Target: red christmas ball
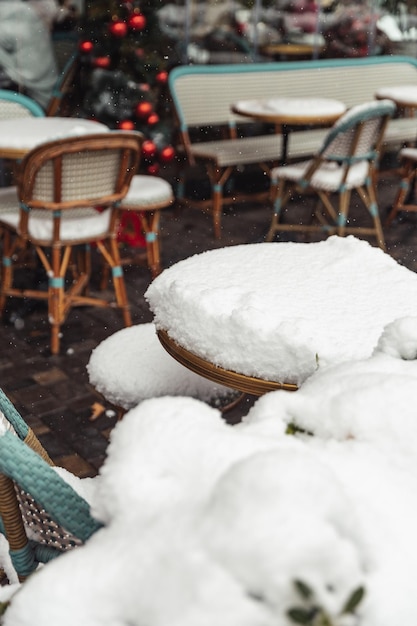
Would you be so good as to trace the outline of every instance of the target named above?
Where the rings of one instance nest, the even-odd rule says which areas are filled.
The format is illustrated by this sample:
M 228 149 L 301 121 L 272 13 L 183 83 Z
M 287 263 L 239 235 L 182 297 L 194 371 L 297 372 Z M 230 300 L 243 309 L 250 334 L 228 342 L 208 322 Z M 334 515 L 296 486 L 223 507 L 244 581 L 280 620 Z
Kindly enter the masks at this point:
M 101 56 L 103 57 L 96 57 L 93 62 L 94 67 L 104 68 L 108 68 L 110 65 L 111 61 L 110 57 L 106 56 Z
M 136 107 L 135 112 L 138 118 L 147 119 L 151 113 L 152 111 L 152 104 L 148 101 L 140 101 Z
M 159 158 L 161 162 L 166 163 L 172 161 L 175 156 L 175 150 L 173 146 L 167 145 L 169 146 L 166 146 L 160 151 Z
M 135 126 L 133 121 L 131 120 L 121 120 L 118 124 L 118 128 L 121 130 L 128 130 L 126 131 L 134 130 Z
M 147 123 L 150 125 L 156 125 L 159 121 L 160 118 L 159 118 L 158 114 L 154 113 L 152 113 L 148 116 L 147 121 Z
M 85 53 L 91 53 L 94 47 L 94 45 L 92 41 L 86 40 L 85 41 L 81 41 L 79 45 L 80 52 Z
M 155 77 L 156 82 L 160 84 L 166 84 L 166 83 L 168 79 L 168 72 L 164 71 L 161 71 L 157 73 Z
M 121 37 L 119 38 L 125 37 L 128 31 L 128 28 L 127 23 L 121 20 L 117 20 L 112 22 L 111 22 L 109 26 L 109 30 L 112 35 L 116 37 Z
M 146 158 L 151 158 L 155 156 L 157 151 L 157 148 L 155 144 L 152 140 L 145 140 L 142 145 L 142 155 Z
M 146 25 L 146 18 L 143 14 L 139 13 L 133 13 L 130 17 L 128 21 L 128 23 L 129 27 L 133 30 L 140 31 L 144 29 Z
M 147 170 L 148 174 L 152 175 L 156 175 L 160 172 L 159 171 L 160 168 L 158 163 L 153 163 L 147 167 Z

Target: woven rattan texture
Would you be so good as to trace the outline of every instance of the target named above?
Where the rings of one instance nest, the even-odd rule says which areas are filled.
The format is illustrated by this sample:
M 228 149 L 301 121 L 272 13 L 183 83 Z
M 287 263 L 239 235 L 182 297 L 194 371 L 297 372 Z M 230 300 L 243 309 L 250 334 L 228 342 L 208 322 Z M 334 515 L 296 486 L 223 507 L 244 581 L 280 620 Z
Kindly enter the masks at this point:
M 64 529 L 62 526 L 58 525 L 44 509 L 36 503 L 34 499 L 27 493 L 23 491 L 15 484 L 17 497 L 22 517 L 24 521 L 27 532 L 28 538 L 57 549 L 61 551 L 65 551 L 83 543 L 82 541 Z
M 88 503 L 82 498 L 38 455 L 11 433 L 5 433 L 0 439 L 0 471 L 13 480 L 24 493 L 29 493 L 31 498 L 38 503 L 37 507 L 41 516 L 43 508 L 51 515 L 58 525 L 65 526 L 82 541 L 88 539 L 100 526 L 90 515 Z M 35 509 L 30 506 L 27 521 L 29 528 L 33 519 L 33 513 Z M 41 535 L 46 537 L 52 530 L 48 526 L 48 520 L 46 519 L 47 529 L 41 531 Z M 30 505 L 22 500 L 24 508 Z
M 113 193 L 115 185 L 115 179 L 118 173 L 120 150 L 110 150 L 106 151 L 87 151 L 83 153 L 68 154 L 63 157 L 63 172 L 61 192 L 61 198 L 63 202 L 76 200 L 81 198 L 90 199 L 101 197 Z M 44 201 L 53 201 L 54 186 L 53 165 L 49 160 L 38 173 L 34 193 L 34 199 Z
M 32 117 L 32 113 L 28 109 L 17 102 L 14 102 L 6 100 L 0 100 L 0 120 L 5 119 L 12 119 L 28 117 Z

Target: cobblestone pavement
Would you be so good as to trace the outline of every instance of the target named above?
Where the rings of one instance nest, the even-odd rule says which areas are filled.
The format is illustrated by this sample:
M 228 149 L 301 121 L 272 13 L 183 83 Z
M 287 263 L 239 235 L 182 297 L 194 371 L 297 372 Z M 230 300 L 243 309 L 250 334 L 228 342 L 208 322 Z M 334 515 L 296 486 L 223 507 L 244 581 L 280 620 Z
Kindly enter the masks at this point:
M 55 462 L 81 477 L 95 476 L 105 458 L 109 435 L 116 420 L 112 410 L 89 384 L 86 368 L 92 349 L 102 340 L 123 327 L 119 312 L 108 309 L 84 308 L 72 310 L 64 326 L 60 356 L 51 356 L 49 349 L 49 329 L 43 304 L 33 310 L 25 311 L 21 325 L 4 321 L 0 326 L 0 364 L 1 386 L 15 404 L 41 441 Z M 270 209 L 266 207 L 246 206 L 226 211 L 223 220 L 223 235 L 221 241 L 215 241 L 212 236 L 211 219 L 207 214 L 191 209 L 181 210 L 173 208 L 164 212 L 161 227 L 162 264 L 166 267 L 188 256 L 215 247 L 262 241 L 270 220 Z M 417 245 L 416 214 L 408 214 L 386 231 L 388 252 L 398 261 L 417 272 Z M 126 266 L 125 274 L 134 323 L 150 322 L 152 317 L 143 296 L 151 278 L 146 266 Z M 398 183 L 398 178 L 389 176 L 381 179 L 379 197 L 382 218 L 391 205 Z M 229 417 L 237 421 L 247 410 L 250 398 Z M 23 302 L 16 299 L 11 302 L 8 317 Z M 308 200 L 296 204 L 300 212 L 308 209 Z M 302 237 L 298 235 L 293 240 L 302 241 Z

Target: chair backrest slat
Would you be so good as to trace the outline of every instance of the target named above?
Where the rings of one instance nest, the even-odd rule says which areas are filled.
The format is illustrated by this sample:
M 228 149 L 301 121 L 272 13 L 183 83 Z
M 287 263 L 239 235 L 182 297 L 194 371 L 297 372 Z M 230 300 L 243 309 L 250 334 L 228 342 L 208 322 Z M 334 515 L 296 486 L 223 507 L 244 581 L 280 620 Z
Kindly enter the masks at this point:
M 21 168 L 20 201 L 29 207 L 50 209 L 95 206 L 107 206 L 121 200 L 128 190 L 130 181 L 136 170 L 139 160 L 142 137 L 141 133 L 119 132 L 113 132 L 77 137 L 46 143 L 31 151 L 23 160 Z

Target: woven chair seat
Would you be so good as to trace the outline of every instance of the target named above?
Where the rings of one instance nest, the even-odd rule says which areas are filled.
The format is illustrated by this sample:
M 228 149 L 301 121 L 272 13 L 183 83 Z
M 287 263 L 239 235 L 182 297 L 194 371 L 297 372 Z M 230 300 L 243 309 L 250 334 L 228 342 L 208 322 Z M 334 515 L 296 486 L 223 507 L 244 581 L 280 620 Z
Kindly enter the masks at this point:
M 140 210 L 162 208 L 170 204 L 175 199 L 171 185 L 165 180 L 161 178 L 148 175 L 135 175 L 132 180 L 127 194 L 121 201 L 120 205 L 121 209 Z
M 417 160 L 417 148 L 402 148 L 404 149 L 400 150 L 398 155 L 400 160 L 404 160 L 405 159 L 416 162 Z
M 231 389 L 210 381 L 192 372 L 172 358 L 160 345 L 153 322 L 129 327 L 115 333 L 100 343 L 92 352 L 87 367 L 90 382 L 105 399 L 118 407 L 128 410 L 147 398 L 169 395 L 176 396 L 190 396 L 209 402 L 228 397 L 233 393 Z
M 108 232 L 111 210 L 105 210 L 101 212 L 91 208 L 77 208 L 64 211 L 61 220 L 60 240 L 64 242 L 69 241 L 89 241 L 93 237 L 98 237 Z M 34 240 L 53 243 L 53 217 L 51 211 L 49 215 L 43 210 L 34 209 L 30 213 L 28 228 L 29 235 Z M 15 188 L 0 189 L 0 222 L 17 230 L 20 221 L 19 202 Z
M 336 163 L 330 163 L 326 162 L 315 172 L 312 178 L 311 183 L 314 188 L 330 191 L 337 191 L 342 183 L 344 172 Z M 296 181 L 300 180 L 304 176 L 312 162 L 311 160 L 296 164 L 271 169 L 271 178 L 277 180 L 284 175 L 286 180 Z M 344 182 L 346 189 L 353 189 L 363 184 L 368 173 L 368 164 L 366 161 L 354 164 L 349 170 L 347 178 Z
M 385 226 L 389 226 L 397 216 L 399 212 L 417 212 L 417 205 L 414 192 L 415 186 L 417 163 L 417 148 L 408 147 L 400 150 L 398 154 L 398 158 L 400 162 L 400 171 L 401 181 L 392 207 L 385 221 Z

